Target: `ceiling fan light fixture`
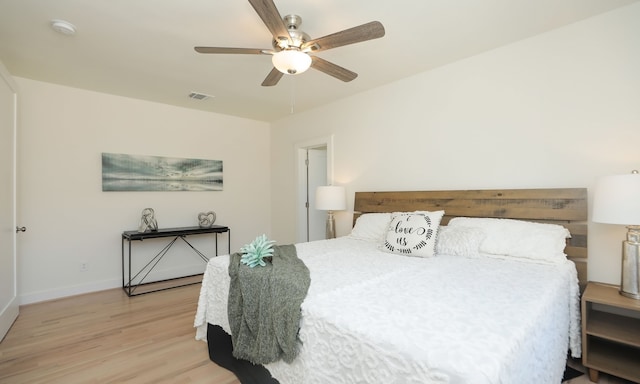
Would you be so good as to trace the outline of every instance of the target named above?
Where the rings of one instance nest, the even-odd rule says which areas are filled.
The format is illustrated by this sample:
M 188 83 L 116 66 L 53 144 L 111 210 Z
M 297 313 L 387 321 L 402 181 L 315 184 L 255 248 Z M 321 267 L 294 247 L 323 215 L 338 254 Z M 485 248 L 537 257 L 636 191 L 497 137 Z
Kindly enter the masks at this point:
M 279 71 L 285 74 L 290 74 L 290 75 L 303 73 L 311 66 L 312 60 L 309 55 L 298 50 L 283 50 L 272 55 L 272 62 L 275 68 Z

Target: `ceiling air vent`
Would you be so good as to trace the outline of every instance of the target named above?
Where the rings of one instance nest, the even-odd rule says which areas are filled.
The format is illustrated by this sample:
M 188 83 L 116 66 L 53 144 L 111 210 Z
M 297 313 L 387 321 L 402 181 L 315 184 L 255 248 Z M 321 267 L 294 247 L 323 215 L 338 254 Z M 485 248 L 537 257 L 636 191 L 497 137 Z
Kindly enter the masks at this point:
M 192 92 L 189 94 L 189 98 L 197 100 L 205 100 L 211 98 L 212 96 L 201 93 L 196 92 Z

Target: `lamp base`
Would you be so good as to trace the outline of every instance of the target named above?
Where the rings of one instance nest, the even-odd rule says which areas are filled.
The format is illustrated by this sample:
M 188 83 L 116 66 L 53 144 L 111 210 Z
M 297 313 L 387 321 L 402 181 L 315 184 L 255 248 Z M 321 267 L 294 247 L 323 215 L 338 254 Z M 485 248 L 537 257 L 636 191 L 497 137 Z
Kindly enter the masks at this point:
M 621 283 L 620 294 L 626 297 L 640 300 L 640 226 L 628 226 L 627 240 L 623 241 L 622 266 L 621 275 Z
M 335 232 L 335 222 L 332 211 L 328 211 L 328 213 L 326 225 L 326 239 L 332 239 L 336 237 Z

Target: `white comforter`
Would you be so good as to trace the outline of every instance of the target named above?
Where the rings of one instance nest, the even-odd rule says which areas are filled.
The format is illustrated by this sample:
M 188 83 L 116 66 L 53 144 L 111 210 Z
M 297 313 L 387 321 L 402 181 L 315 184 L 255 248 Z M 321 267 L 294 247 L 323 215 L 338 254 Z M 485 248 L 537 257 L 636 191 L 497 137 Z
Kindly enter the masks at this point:
M 280 384 L 375 383 L 455 383 L 560 384 L 569 345 L 574 356 L 580 356 L 579 299 L 576 271 L 572 262 L 552 265 L 486 258 L 474 259 L 442 255 L 425 259 L 395 255 L 379 251 L 373 242 L 342 237 L 338 239 L 297 244 L 298 255 L 311 271 L 311 286 L 302 307 L 300 337 L 302 345 L 299 355 L 293 363 L 276 362 L 266 366 Z M 207 323 L 218 325 L 230 332 L 226 313 L 229 282 L 227 255 L 211 259 L 206 268 L 195 321 L 197 339 L 206 340 Z

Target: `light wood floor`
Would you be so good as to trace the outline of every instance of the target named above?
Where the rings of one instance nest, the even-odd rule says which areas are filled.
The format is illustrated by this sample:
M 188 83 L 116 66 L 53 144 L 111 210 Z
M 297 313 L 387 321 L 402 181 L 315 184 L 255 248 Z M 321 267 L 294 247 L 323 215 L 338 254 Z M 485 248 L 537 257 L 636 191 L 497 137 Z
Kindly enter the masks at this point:
M 20 307 L 20 316 L 0 345 L 0 384 L 22 384 L 59 383 L 70 384 L 97 383 L 101 384 L 112 383 L 172 383 L 240 384 L 234 375 L 209 360 L 206 343 L 196 340 L 193 325 L 200 285 L 193 285 L 129 298 L 120 289 L 116 289 Z M 600 384 L 630 383 L 601 373 Z M 567 382 L 571 384 L 590 384 L 587 374 Z
M 240 384 L 234 375 L 209 360 L 206 343 L 196 340 L 193 325 L 200 285 L 194 285 L 130 298 L 119 289 L 105 291 L 21 307 L 18 319 L 0 345 L 0 384 L 74 383 L 189 383 Z
M 630 381 L 615 377 L 604 373 L 599 373 L 599 380 L 598 384 L 635 384 Z M 564 384 L 586 384 L 593 383 L 589 378 L 588 373 L 581 376 L 564 382 Z M 580 371 L 585 372 L 587 371 L 581 364 L 579 359 L 571 359 L 566 363 L 570 366 Z
M 598 384 L 635 384 L 630 381 L 625 380 L 611 376 L 601 373 Z M 584 375 L 565 382 L 565 384 L 589 384 L 594 382 L 590 381 L 588 375 Z

